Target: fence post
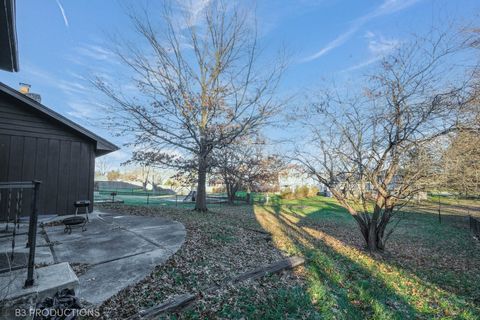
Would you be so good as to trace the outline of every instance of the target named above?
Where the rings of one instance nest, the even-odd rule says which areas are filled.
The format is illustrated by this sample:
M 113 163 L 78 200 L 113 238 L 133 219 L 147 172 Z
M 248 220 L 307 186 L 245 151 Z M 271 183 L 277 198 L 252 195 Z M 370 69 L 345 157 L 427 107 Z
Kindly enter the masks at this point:
M 441 214 L 441 202 L 440 197 L 439 195 L 438 206 L 438 213 L 439 223 L 443 222 L 442 221 Z
M 149 193 L 147 193 L 147 206 L 149 203 Z
M 475 236 L 480 240 L 480 220 L 475 218 L 474 217 L 470 215 L 469 218 L 470 226 L 470 230 L 474 235 Z
M 38 194 L 41 181 L 33 181 L 34 186 L 33 195 L 32 211 L 30 217 L 29 227 L 28 242 L 27 244 L 29 248 L 28 268 L 27 273 L 27 278 L 25 282 L 25 287 L 31 287 L 34 283 L 34 277 L 33 273 L 34 273 L 35 258 L 36 238 L 37 232 L 38 210 L 37 204 L 38 198 Z

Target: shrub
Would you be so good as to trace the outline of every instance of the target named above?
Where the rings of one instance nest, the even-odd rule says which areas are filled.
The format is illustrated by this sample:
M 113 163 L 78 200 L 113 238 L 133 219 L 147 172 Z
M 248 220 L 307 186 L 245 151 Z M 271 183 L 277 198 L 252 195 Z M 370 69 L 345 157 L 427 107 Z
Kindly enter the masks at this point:
M 309 187 L 307 186 L 299 186 L 295 191 L 295 198 L 304 198 L 308 196 L 309 192 Z
M 286 199 L 288 200 L 295 199 L 295 194 L 289 189 L 285 189 L 281 191 L 280 196 L 281 199 Z
M 305 185 L 304 186 L 300 186 L 296 188 L 294 192 L 290 191 L 292 190 L 288 188 L 287 189 L 283 189 L 280 194 L 280 198 L 289 200 L 298 199 L 316 196 L 319 191 L 320 190 L 316 187 L 309 187 Z
M 226 188 L 223 186 L 216 186 L 212 188 L 212 193 L 224 193 L 226 192 Z
M 316 187 L 310 187 L 308 193 L 307 197 L 312 197 L 317 196 L 317 195 L 319 191 L 320 190 Z

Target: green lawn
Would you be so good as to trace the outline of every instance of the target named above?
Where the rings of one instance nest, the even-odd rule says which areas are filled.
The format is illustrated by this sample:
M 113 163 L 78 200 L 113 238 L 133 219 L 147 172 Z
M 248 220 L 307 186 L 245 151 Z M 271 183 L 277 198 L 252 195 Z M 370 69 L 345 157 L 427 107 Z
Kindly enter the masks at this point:
M 115 196 L 115 201 L 122 200 L 125 205 L 142 206 L 157 206 L 176 207 L 188 209 L 190 208 L 194 208 L 195 203 L 191 201 L 182 201 L 187 195 L 177 195 L 159 195 L 137 192 L 138 193 L 125 192 L 119 193 Z M 225 204 L 220 204 L 214 203 L 216 197 L 226 197 L 226 194 L 216 193 L 207 195 L 212 198 L 207 199 L 210 207 L 217 207 Z M 109 193 L 101 192 L 97 199 L 100 200 L 111 200 L 112 198 Z M 261 194 L 254 194 L 254 201 L 259 202 L 265 197 Z M 245 202 L 237 199 L 236 203 L 242 204 Z M 240 196 L 244 197 L 246 193 L 240 193 Z
M 479 208 L 480 206 L 480 199 L 469 199 L 461 198 L 453 196 L 431 195 L 429 195 L 427 201 L 424 202 L 430 203 L 433 205 L 438 205 L 439 202 L 442 205 L 454 205 L 467 206 L 471 206 Z
M 191 308 L 166 315 L 167 319 L 430 319 L 480 319 L 480 243 L 471 236 L 466 218 L 458 214 L 444 215 L 440 224 L 435 210 L 411 207 L 405 212 L 399 214 L 400 221 L 384 253 L 373 255 L 365 251 L 363 241 L 353 218 L 331 198 L 318 197 L 285 201 L 277 197 L 270 197 L 269 203 L 258 203 L 253 206 L 243 204 L 231 205 L 210 205 L 207 213 L 194 212 L 191 208 L 166 205 L 138 205 L 106 204 L 106 208 L 131 214 L 161 216 L 182 222 L 187 230 L 187 241 L 175 255 L 140 283 L 125 289 L 101 307 L 103 319 L 122 319 L 177 294 L 194 293 L 200 297 Z M 270 275 L 257 280 L 224 287 L 206 295 L 203 290 L 219 284 L 224 280 L 279 259 L 285 255 L 300 255 L 306 257 L 306 265 L 293 271 Z M 273 241 L 266 240 L 261 228 L 272 234 Z
M 465 219 L 458 216 L 444 217 L 440 225 L 435 212 L 412 213 L 407 211 L 398 215 L 402 219 L 387 246 L 386 252 L 380 255 L 371 255 L 364 251 L 362 241 L 354 221 L 344 209 L 338 206 L 333 199 L 320 197 L 288 201 L 278 199 L 269 205 L 259 205 L 254 208 L 258 222 L 273 234 L 276 246 L 292 254 L 299 254 L 308 258 L 306 273 L 308 285 L 308 295 L 316 311 L 311 318 L 344 319 L 429 319 L 433 318 L 456 319 L 480 319 L 480 245 L 471 236 Z

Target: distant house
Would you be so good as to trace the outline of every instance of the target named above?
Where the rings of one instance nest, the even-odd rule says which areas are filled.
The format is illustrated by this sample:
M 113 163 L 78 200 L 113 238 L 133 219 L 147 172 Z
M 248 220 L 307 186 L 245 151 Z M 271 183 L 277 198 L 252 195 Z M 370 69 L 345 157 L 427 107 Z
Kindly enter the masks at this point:
M 39 214 L 70 214 L 74 212 L 73 202 L 77 200 L 90 200 L 93 204 L 95 158 L 116 151 L 118 147 L 43 105 L 30 97 L 0 82 L 0 182 L 35 180 L 42 181 L 38 204 Z M 5 220 L 6 208 L 6 201 L 0 202 L 0 220 Z M 5 189 L 0 195 L 4 200 L 7 196 Z M 23 208 L 25 215 L 29 208 Z
M 301 166 L 294 164 L 290 164 L 284 169 L 279 173 L 279 188 L 283 190 L 288 189 L 292 191 L 299 187 L 304 186 L 318 187 L 318 182 L 311 177 L 303 171 Z

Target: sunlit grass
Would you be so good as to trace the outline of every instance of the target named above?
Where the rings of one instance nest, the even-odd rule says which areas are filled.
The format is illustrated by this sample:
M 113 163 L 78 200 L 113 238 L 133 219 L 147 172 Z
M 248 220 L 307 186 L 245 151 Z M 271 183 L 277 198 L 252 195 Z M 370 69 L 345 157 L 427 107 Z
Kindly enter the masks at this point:
M 255 207 L 255 214 L 260 224 L 274 235 L 275 244 L 290 254 L 300 254 L 308 258 L 306 265 L 309 295 L 323 318 L 358 319 L 369 318 L 374 319 L 445 318 L 476 319 L 480 318 L 480 311 L 477 305 L 479 301 L 478 286 L 480 267 L 477 260 L 472 260 L 472 272 L 467 272 L 460 278 L 458 272 L 440 272 L 434 268 L 430 270 L 415 270 L 415 266 L 403 265 L 388 255 L 369 255 L 361 247 L 352 245 L 350 235 L 354 238 L 358 236 L 354 220 L 332 199 L 320 197 L 295 200 L 279 200 L 269 205 Z M 438 224 L 433 216 L 404 213 L 405 226 L 399 225 L 397 239 L 404 241 L 413 236 L 411 245 L 415 246 L 415 238 L 422 240 L 422 244 L 434 246 L 440 241 L 450 244 L 451 252 L 447 246 L 445 252 L 455 258 L 455 248 L 468 245 L 467 241 L 472 241 L 468 234 L 468 229 L 460 229 L 454 224 Z M 480 250 L 472 245 L 472 249 L 478 257 Z

